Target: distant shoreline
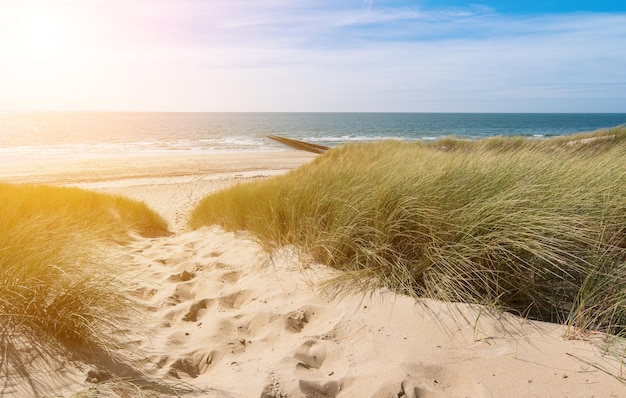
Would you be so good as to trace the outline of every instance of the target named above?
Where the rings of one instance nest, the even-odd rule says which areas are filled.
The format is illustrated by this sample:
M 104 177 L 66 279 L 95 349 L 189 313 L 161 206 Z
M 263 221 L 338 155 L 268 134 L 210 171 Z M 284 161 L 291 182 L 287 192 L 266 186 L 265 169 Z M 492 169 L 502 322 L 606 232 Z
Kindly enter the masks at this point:
M 195 176 L 210 176 L 246 174 L 270 174 L 295 168 L 314 159 L 316 155 L 302 151 L 287 150 L 280 152 L 240 152 L 205 154 L 150 156 L 140 156 L 108 157 L 83 159 L 29 161 L 16 161 L 3 164 L 0 170 L 0 181 L 14 183 L 80 184 L 113 181 L 122 182 L 127 180 L 134 186 L 142 179 L 177 178 Z

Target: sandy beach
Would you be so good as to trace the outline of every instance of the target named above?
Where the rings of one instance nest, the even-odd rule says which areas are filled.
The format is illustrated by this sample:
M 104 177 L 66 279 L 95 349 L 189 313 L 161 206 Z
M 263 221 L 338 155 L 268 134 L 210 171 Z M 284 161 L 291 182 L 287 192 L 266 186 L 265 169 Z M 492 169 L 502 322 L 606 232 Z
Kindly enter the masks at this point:
M 202 197 L 232 185 L 284 173 L 314 159 L 316 155 L 295 151 L 279 152 L 106 159 L 2 165 L 0 180 L 15 183 L 44 183 L 73 186 L 125 196 L 143 201 L 167 219 L 174 234 L 153 239 L 137 238 L 127 245 L 113 246 L 106 252 L 106 260 L 125 267 L 130 288 L 128 294 L 140 301 L 143 311 L 120 330 L 120 351 L 126 362 L 97 367 L 80 361 L 32 362 L 34 370 L 28 383 L 17 373 L 0 384 L 0 395 L 9 397 L 64 396 L 99 387 L 100 383 L 118 377 L 161 381 L 177 387 L 183 396 L 222 397 L 560 397 L 626 397 L 621 358 L 610 353 L 619 352 L 602 334 L 578 334 L 576 339 L 565 339 L 565 326 L 525 320 L 508 314 L 494 314 L 480 307 L 415 299 L 380 290 L 367 295 L 330 296 L 319 285 L 336 271 L 300 260 L 289 247 L 274 253 L 266 253 L 245 233 L 234 234 L 215 227 L 189 231 L 186 226 L 187 215 Z

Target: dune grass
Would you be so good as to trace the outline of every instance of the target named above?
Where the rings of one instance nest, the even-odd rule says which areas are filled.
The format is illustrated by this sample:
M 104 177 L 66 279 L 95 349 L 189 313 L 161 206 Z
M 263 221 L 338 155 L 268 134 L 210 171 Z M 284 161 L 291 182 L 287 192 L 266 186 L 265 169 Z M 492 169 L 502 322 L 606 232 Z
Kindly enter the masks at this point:
M 205 392 L 191 385 L 180 382 L 167 384 L 163 382 L 154 382 L 146 387 L 144 380 L 128 380 L 112 379 L 93 386 L 88 389 L 74 393 L 68 398 L 99 398 L 112 397 L 135 398 L 153 398 L 172 397 L 199 396 Z
M 455 302 L 482 304 L 540 320 L 565 323 L 575 327 L 622 333 L 626 323 L 626 127 L 620 127 L 591 133 L 543 140 L 499 137 L 471 142 L 449 138 L 426 144 L 390 141 L 381 143 L 350 145 L 332 149 L 304 167 L 272 179 L 240 185 L 204 198 L 190 216 L 190 228 L 217 223 L 228 230 L 249 230 L 270 250 L 287 243 L 303 249 L 312 259 L 345 271 L 332 285 L 335 289 L 364 290 L 386 287 L 400 293 Z
M 166 222 L 142 203 L 127 199 L 73 188 L 0 184 L 0 375 L 4 375 L 11 370 L 28 379 L 27 357 L 34 351 L 52 355 L 65 354 L 73 350 L 109 350 L 111 341 L 108 336 L 117 314 L 129 307 L 126 296 L 120 294 L 121 284 L 117 277 L 119 272 L 100 260 L 98 249 L 105 242 L 124 242 L 133 234 L 157 236 L 169 233 Z

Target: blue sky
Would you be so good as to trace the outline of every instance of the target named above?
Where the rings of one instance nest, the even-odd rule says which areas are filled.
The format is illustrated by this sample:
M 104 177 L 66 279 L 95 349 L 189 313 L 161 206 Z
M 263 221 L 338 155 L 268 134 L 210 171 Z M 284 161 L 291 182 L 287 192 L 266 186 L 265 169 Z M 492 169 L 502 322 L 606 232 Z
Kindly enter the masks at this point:
M 496 1 L 479 1 L 471 2 L 459 0 L 440 1 L 436 0 L 424 1 L 384 1 L 379 3 L 392 5 L 405 6 L 418 5 L 426 7 L 457 7 L 462 8 L 472 4 L 478 4 L 487 6 L 501 13 L 547 13 L 545 12 L 556 13 L 586 11 L 595 12 L 621 12 L 626 11 L 626 5 L 623 1 L 599 0 L 537 0 L 518 0 Z M 373 3 L 373 2 L 365 2 L 366 4 Z
M 267 0 L 132 0 L 0 0 L 0 50 L 9 60 L 0 64 L 0 110 L 248 111 L 514 112 L 626 112 L 626 1 L 487 1 Z

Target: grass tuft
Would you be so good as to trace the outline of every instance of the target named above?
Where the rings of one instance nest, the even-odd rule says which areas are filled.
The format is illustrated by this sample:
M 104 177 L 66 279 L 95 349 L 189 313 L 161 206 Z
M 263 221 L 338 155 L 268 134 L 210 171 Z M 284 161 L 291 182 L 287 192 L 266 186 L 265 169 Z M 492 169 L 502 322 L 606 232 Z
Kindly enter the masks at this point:
M 302 168 L 272 179 L 240 185 L 204 198 L 192 213 L 188 224 L 193 228 L 216 223 L 228 230 L 250 230 L 269 251 L 284 244 L 298 245 L 316 260 L 346 272 L 335 281 L 334 288 L 369 290 L 382 286 L 404 294 L 450 301 L 488 305 L 544 321 L 567 323 L 576 327 L 620 333 L 626 329 L 626 306 L 626 130 L 625 126 L 584 134 L 542 140 L 498 137 L 473 142 L 448 138 L 426 144 L 389 141 L 373 144 L 348 145 L 332 149 Z
M 105 242 L 122 242 L 128 240 L 131 234 L 154 236 L 168 234 L 168 229 L 164 220 L 141 203 L 127 199 L 71 188 L 4 184 L 0 183 L 0 373 L 3 378 L 15 372 L 28 380 L 28 362 L 33 352 L 45 355 L 62 355 L 83 350 L 107 351 L 114 348 L 109 333 L 115 326 L 116 317 L 130 306 L 125 295 L 120 293 L 123 287 L 117 277 L 119 272 L 101 261 L 98 250 Z

